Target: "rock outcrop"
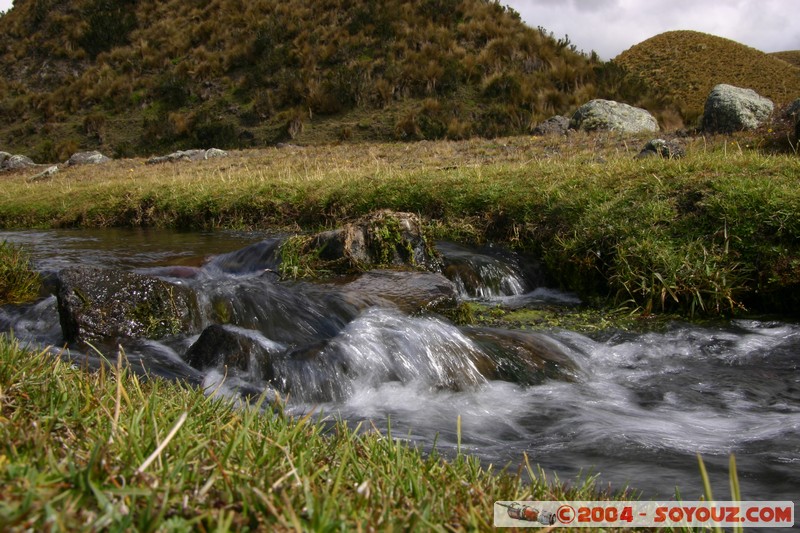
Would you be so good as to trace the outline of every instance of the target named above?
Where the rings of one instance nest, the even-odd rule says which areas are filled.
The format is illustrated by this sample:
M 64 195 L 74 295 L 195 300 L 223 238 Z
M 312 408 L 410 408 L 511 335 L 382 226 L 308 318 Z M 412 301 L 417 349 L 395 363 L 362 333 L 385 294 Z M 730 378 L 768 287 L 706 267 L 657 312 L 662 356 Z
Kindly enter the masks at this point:
M 753 130 L 769 119 L 774 109 L 773 101 L 761 96 L 751 89 L 740 88 L 725 84 L 719 84 L 713 88 L 706 100 L 702 124 L 704 132 L 711 133 L 730 133 L 743 130 Z
M 88 151 L 86 152 L 79 152 L 72 155 L 67 162 L 68 166 L 95 164 L 105 164 L 113 160 L 98 151 Z
M 636 157 L 636 158 L 659 157 L 666 159 L 678 159 L 685 156 L 685 152 L 684 148 L 674 141 L 670 141 L 658 138 L 650 140 L 646 144 Z
M 171 284 L 156 278 L 113 269 L 75 267 L 62 270 L 57 274 L 56 285 L 59 317 L 65 342 L 76 343 L 133 338 L 162 338 L 169 335 L 193 331 L 193 319 L 198 316 L 196 299 L 190 290 L 183 286 Z
M 320 260 L 330 266 L 342 266 L 337 270 L 367 270 L 372 268 L 405 267 L 435 271 L 440 269 L 441 263 L 438 255 L 431 243 L 427 240 L 421 220 L 416 214 L 382 210 L 366 216 L 339 229 L 316 234 L 302 252 L 308 254 L 317 254 Z
M 574 114 L 570 122 L 570 127 L 577 130 L 586 131 L 614 131 L 626 133 L 653 132 L 660 130 L 655 118 L 646 110 L 614 101 L 595 99 L 580 107 Z
M 215 148 L 211 148 L 207 150 L 198 149 L 179 151 L 164 156 L 154 157 L 146 161 L 146 164 L 158 164 L 182 161 L 197 161 L 223 157 L 227 157 L 228 153 L 222 150 Z
M 59 168 L 56 164 L 47 168 L 43 171 L 28 178 L 27 177 L 27 181 L 31 182 L 47 180 L 59 172 Z
M 36 166 L 36 165 L 29 157 L 22 155 L 13 155 L 3 152 L 0 154 L 0 170 L 16 170 L 28 168 Z
M 532 130 L 531 134 L 538 136 L 550 136 L 548 135 L 559 136 L 566 135 L 570 126 L 570 119 L 564 116 L 556 115 L 540 123 Z

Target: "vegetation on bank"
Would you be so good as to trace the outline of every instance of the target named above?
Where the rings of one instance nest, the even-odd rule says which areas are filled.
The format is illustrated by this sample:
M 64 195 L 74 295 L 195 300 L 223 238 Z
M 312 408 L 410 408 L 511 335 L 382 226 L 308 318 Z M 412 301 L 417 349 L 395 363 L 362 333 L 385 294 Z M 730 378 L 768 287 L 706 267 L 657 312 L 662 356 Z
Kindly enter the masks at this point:
M 237 153 L 220 160 L 146 167 L 141 160 L 116 161 L 105 166 L 68 168 L 46 181 L 27 182 L 24 172 L 4 177 L 4 193 L 0 198 L 0 227 L 149 226 L 180 228 L 282 228 L 299 232 L 335 227 L 379 208 L 422 214 L 436 237 L 465 242 L 497 241 L 540 256 L 554 283 L 583 295 L 631 305 L 646 313 L 675 310 L 688 314 L 729 314 L 744 310 L 795 313 L 800 302 L 800 162 L 794 155 L 767 155 L 753 148 L 754 138 L 686 139 L 688 156 L 681 160 L 633 159 L 643 141 L 611 134 L 574 134 L 564 138 L 516 138 L 409 144 L 365 144 L 300 148 L 290 147 Z
M 38 296 L 41 283 L 39 275 L 33 268 L 27 255 L 20 247 L 6 241 L 0 241 L 0 305 L 25 303 L 34 299 Z
M 572 486 L 550 479 L 521 458 L 522 466 L 509 472 L 481 466 L 476 458 L 458 454 L 445 461 L 436 450 L 424 455 L 400 436 L 384 435 L 367 427 L 349 427 L 345 422 L 321 423 L 312 415 L 297 421 L 258 403 L 233 408 L 232 404 L 176 382 L 134 375 L 120 359 L 91 374 L 47 352 L 33 354 L 8 337 L 0 336 L 0 481 L 4 489 L 0 505 L 0 528 L 4 531 L 53 530 L 199 531 L 312 530 L 490 530 L 495 500 L 573 500 L 626 499 L 630 496 L 599 491 L 590 476 Z

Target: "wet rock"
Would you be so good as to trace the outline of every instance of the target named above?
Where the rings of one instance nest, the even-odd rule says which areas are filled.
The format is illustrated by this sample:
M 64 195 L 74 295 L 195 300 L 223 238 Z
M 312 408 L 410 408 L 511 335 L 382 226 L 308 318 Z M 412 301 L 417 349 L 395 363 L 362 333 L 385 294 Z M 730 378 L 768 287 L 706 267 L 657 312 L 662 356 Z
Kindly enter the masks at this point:
M 98 151 L 88 151 L 86 152 L 80 152 L 72 154 L 67 162 L 68 167 L 69 166 L 95 164 L 105 164 L 113 160 Z
M 118 270 L 82 267 L 66 268 L 58 273 L 56 283 L 59 317 L 64 338 L 69 343 L 78 343 L 129 338 L 162 338 L 169 335 L 192 332 L 195 328 L 194 321 L 198 315 L 196 300 L 193 293 L 187 287 L 171 284 L 157 278 Z
M 555 379 L 573 381 L 577 376 L 577 368 L 565 349 L 557 342 L 544 334 L 491 328 L 467 328 L 464 333 L 479 345 L 487 356 L 484 360 L 476 362 L 481 373 L 489 379 L 497 379 L 527 385 L 540 383 L 547 379 Z
M 202 370 L 223 365 L 229 368 L 257 374 L 259 379 L 271 380 L 271 366 L 267 363 L 270 357 L 281 350 L 281 346 L 272 342 L 255 332 L 232 326 L 211 325 L 202 332 L 198 339 L 187 351 L 184 358 L 189 365 L 197 369 Z
M 570 126 L 570 119 L 567 117 L 556 115 L 540 123 L 532 130 L 532 134 L 538 136 L 544 136 L 549 135 L 562 136 L 567 134 Z
M 222 150 L 214 148 L 207 149 L 209 150 L 195 149 L 175 152 L 164 156 L 154 157 L 146 161 L 146 164 L 158 164 L 182 161 L 197 161 L 223 157 L 227 157 L 228 153 Z
M 655 118 L 646 110 L 614 101 L 595 99 L 580 107 L 572 117 L 570 124 L 571 128 L 583 131 L 614 131 L 626 133 L 651 132 L 659 131 L 659 127 Z
M 209 270 L 235 274 L 252 273 L 262 271 L 270 271 L 277 268 L 279 261 L 278 253 L 281 242 L 277 239 L 268 239 L 229 253 L 219 255 L 210 260 L 203 268 Z
M 42 181 L 46 180 L 53 176 L 59 172 L 59 166 L 51 166 L 43 171 L 35 175 L 28 178 L 27 179 L 28 182 Z
M 681 146 L 675 142 L 662 139 L 652 139 L 646 143 L 646 144 L 636 157 L 638 159 L 650 157 L 660 157 L 666 159 L 677 159 L 685 156 L 685 151 L 682 146 Z
M 423 310 L 431 310 L 440 311 L 457 306 L 458 291 L 455 284 L 441 274 L 428 272 L 381 270 L 373 270 L 363 274 L 356 280 L 345 285 L 343 289 L 383 298 L 395 304 L 402 310 L 409 313 L 413 313 Z
M 382 210 L 366 216 L 340 229 L 321 233 L 312 238 L 304 253 L 318 253 L 319 259 L 331 266 L 340 265 L 346 269 L 365 270 L 378 267 L 409 267 L 434 271 L 440 269 L 441 263 L 437 252 L 428 242 L 420 219 L 416 214 Z
M 32 167 L 37 165 L 30 159 L 26 156 L 22 155 L 9 155 L 5 160 L 0 163 L 0 170 L 16 170 L 28 168 Z
M 740 88 L 724 84 L 719 84 L 713 88 L 706 101 L 703 118 L 703 130 L 708 133 L 731 133 L 737 131 L 754 129 L 769 119 L 774 109 L 774 105 L 772 101 L 760 95 L 751 89 Z

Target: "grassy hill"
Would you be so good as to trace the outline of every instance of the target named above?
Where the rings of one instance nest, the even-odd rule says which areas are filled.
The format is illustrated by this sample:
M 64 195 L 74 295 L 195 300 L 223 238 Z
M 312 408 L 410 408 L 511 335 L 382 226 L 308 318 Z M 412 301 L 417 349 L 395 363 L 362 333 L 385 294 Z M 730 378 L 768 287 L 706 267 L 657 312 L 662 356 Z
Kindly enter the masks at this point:
M 569 41 L 524 25 L 516 12 L 491 0 L 438 0 L 373 2 L 369 0 L 210 0 L 189 2 L 146 0 L 24 0 L 0 18 L 0 56 L 6 73 L 0 83 L 0 150 L 30 153 L 40 160 L 62 160 L 77 148 L 99 148 L 113 156 L 144 155 L 169 149 L 202 146 L 249 147 L 291 140 L 302 143 L 343 140 L 403 140 L 503 135 L 527 132 L 532 124 L 558 113 L 566 113 L 598 93 L 593 82 L 598 61 L 582 54 Z
M 715 84 L 724 83 L 752 89 L 779 105 L 787 103 L 800 96 L 800 68 L 787 63 L 783 57 L 764 53 L 731 40 L 694 31 L 673 31 L 660 34 L 634 46 L 620 54 L 614 61 L 634 76 L 638 76 L 655 95 L 671 101 L 686 123 L 693 125 L 702 114 L 705 99 Z
M 787 62 L 797 67 L 800 67 L 800 50 L 795 50 L 793 51 L 786 51 L 770 53 L 769 55 L 777 58 Z

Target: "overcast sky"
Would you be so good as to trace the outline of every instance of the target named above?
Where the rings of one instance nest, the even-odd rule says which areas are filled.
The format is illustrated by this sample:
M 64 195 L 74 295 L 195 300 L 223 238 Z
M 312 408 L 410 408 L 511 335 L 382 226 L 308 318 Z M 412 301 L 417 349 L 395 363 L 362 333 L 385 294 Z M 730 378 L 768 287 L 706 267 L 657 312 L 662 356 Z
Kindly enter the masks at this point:
M 670 0 L 664 1 L 642 0 L 506 0 L 502 2 L 518 11 L 526 23 L 533 27 L 542 26 L 559 37 L 567 35 L 578 48 L 588 52 L 595 50 L 603 60 L 612 59 L 621 52 L 650 37 L 669 30 L 696 30 L 731 39 L 766 52 L 800 50 L 800 17 L 797 12 L 799 0 Z
M 502 0 L 521 14 L 524 21 L 533 27 L 542 26 L 559 38 L 567 35 L 578 48 L 588 52 L 595 50 L 604 59 L 611 59 L 624 50 L 648 38 L 665 31 L 690 29 L 713 34 L 735 40 L 766 52 L 800 49 L 800 17 L 797 12 L 800 0 L 668 0 L 664 1 L 644 0 Z M 12 4 L 12 0 L 0 0 L 0 10 L 8 10 Z

